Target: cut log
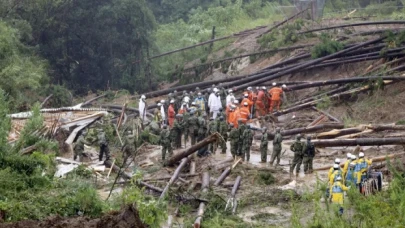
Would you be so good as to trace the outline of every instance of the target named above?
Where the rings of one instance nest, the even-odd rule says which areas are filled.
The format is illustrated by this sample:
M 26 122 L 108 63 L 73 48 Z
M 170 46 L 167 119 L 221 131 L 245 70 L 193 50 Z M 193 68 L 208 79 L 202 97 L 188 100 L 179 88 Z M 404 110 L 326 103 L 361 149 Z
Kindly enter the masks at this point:
M 314 140 L 312 141 L 315 146 L 320 147 L 331 147 L 352 146 L 370 146 L 391 145 L 404 145 L 405 143 L 405 137 L 398 137 L 394 138 L 369 138 L 347 139 L 332 139 L 318 140 Z
M 314 110 L 319 112 L 328 117 L 330 117 L 328 118 L 336 122 L 341 123 L 341 121 L 335 117 L 328 113 L 315 107 L 312 107 Z
M 328 30 L 339 28 L 351 27 L 360 26 L 375 25 L 379 25 L 386 24 L 384 25 L 391 24 L 405 24 L 405 21 L 395 20 L 391 21 L 377 21 L 367 22 L 363 22 L 348 24 L 338 25 L 321 28 L 313 29 L 300 32 L 297 34 L 301 34 L 315 32 L 319 31 Z
M 203 202 L 201 202 L 199 206 L 198 212 L 197 213 L 197 217 L 194 223 L 194 228 L 200 228 L 205 208 L 205 203 Z M 208 172 L 204 172 L 202 176 L 202 184 L 201 189 L 203 194 L 207 192 L 208 192 L 209 185 L 210 181 L 210 177 Z
M 181 171 L 187 163 L 188 163 L 189 159 L 188 157 L 184 157 L 182 160 L 182 161 L 173 174 L 172 177 L 169 181 L 161 194 L 159 198 L 159 201 L 161 201 L 166 195 L 169 189 L 169 188 L 177 179 L 178 178 Z
M 311 127 L 317 125 L 325 120 L 326 120 L 326 116 L 322 114 L 322 115 L 317 118 L 306 127 Z
M 122 108 L 120 117 L 119 118 L 117 124 L 117 129 L 119 130 L 120 127 L 122 123 L 125 113 L 127 107 L 127 103 L 125 103 Z
M 164 180 L 171 179 L 172 176 L 167 176 L 163 177 L 149 178 L 144 178 L 143 181 L 153 181 Z M 180 174 L 180 177 L 186 178 L 189 177 L 193 177 L 201 175 L 198 173 L 194 173 L 196 174 Z
M 321 139 L 329 139 L 339 137 L 346 135 L 348 135 L 360 133 L 365 134 L 363 133 L 370 133 L 374 131 L 376 132 L 390 130 L 398 131 L 402 131 L 405 130 L 405 125 L 362 125 L 355 127 L 351 128 L 347 128 L 338 130 L 339 129 L 334 129 L 330 131 L 317 134 L 316 138 Z M 365 132 L 366 130 L 370 130 L 366 132 Z
M 226 168 L 217 180 L 215 181 L 214 186 L 219 186 L 225 179 L 230 173 L 231 171 L 231 167 L 227 167 L 229 168 Z
M 373 158 L 370 159 L 374 162 L 379 162 L 387 160 L 385 159 L 390 159 L 405 155 L 405 153 L 397 153 L 399 154 L 394 154 L 382 156 L 377 157 Z M 314 169 L 315 171 L 328 170 L 333 166 L 324 166 L 326 167 L 322 167 Z M 344 166 L 344 163 L 339 165 L 342 167 Z
M 237 201 L 235 197 L 236 197 L 237 189 L 238 191 L 241 181 L 242 177 L 240 176 L 238 176 L 235 181 L 235 183 L 232 189 L 231 196 L 234 200 L 233 208 L 232 209 L 232 213 L 235 214 L 237 209 Z
M 190 164 L 190 173 L 191 175 L 195 174 L 196 170 L 196 164 L 193 160 Z
M 167 165 L 170 166 L 174 165 L 182 159 L 194 153 L 205 146 L 213 142 L 218 138 L 217 134 L 212 134 L 203 140 L 190 147 L 175 154 L 167 160 Z

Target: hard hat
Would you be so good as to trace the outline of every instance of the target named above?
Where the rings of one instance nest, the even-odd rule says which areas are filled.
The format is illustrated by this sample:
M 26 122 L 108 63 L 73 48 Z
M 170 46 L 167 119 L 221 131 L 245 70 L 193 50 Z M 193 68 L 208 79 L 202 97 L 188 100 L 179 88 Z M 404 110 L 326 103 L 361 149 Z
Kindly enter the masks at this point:
M 354 162 L 352 162 L 348 165 L 351 167 L 355 167 L 356 163 Z
M 274 82 L 273 81 L 272 86 L 276 86 L 277 84 L 278 83 Z
M 219 118 L 221 121 L 224 120 L 224 117 L 221 115 Z
M 247 92 L 246 94 L 245 92 L 244 97 L 247 98 L 248 96 Z
M 198 87 L 196 87 L 197 92 L 199 90 L 201 89 Z
M 246 102 L 244 102 L 244 106 L 248 106 L 248 103 Z
M 250 91 L 252 90 L 252 87 L 248 87 L 247 90 Z
M 142 94 L 141 99 L 146 99 L 146 97 L 147 96 L 143 95 Z
M 198 92 L 198 96 L 201 96 L 202 95 L 201 92 Z
M 276 132 L 280 132 L 281 129 L 278 127 L 276 128 Z
M 229 126 L 232 127 L 235 125 L 232 123 L 230 123 Z
M 157 105 L 159 108 L 162 104 L 159 102 L 158 104 L 157 102 Z
M 336 181 L 342 181 L 342 177 L 341 176 L 337 176 Z
M 287 87 L 284 83 L 282 86 L 282 88 L 286 88 Z
M 261 89 L 266 90 L 266 87 L 264 86 L 262 86 Z
M 172 94 L 174 93 L 169 93 L 168 95 L 169 97 L 174 95 Z
M 160 103 L 163 103 L 161 104 L 165 103 L 165 100 L 161 100 Z
M 340 162 L 341 162 L 339 158 L 336 158 L 334 162 L 336 163 L 334 164 L 340 164 Z
M 302 135 L 301 134 L 297 134 L 296 138 L 299 139 L 303 138 L 302 137 Z
M 234 90 L 230 89 L 229 88 L 228 93 L 232 93 L 233 91 Z
M 196 105 L 196 103 L 194 102 L 192 102 L 191 105 Z
M 174 90 L 173 93 L 177 93 L 177 90 Z
M 339 169 L 339 165 L 335 163 L 333 166 L 334 169 Z
M 256 90 L 259 90 L 259 87 L 256 87 Z
M 216 88 L 213 89 L 214 92 L 218 92 L 218 89 Z
M 352 160 L 356 160 L 357 159 L 356 155 L 352 155 L 351 158 Z
M 234 104 L 238 104 L 239 102 L 236 98 L 234 101 Z
M 364 157 L 364 153 L 362 152 L 359 153 L 359 158 L 363 158 Z
M 170 104 L 172 104 L 176 101 L 173 99 L 172 99 L 170 100 Z
M 235 105 L 231 105 L 230 107 L 231 109 L 235 109 L 237 107 Z
M 351 159 L 352 158 L 352 154 L 351 153 L 347 153 L 347 159 Z

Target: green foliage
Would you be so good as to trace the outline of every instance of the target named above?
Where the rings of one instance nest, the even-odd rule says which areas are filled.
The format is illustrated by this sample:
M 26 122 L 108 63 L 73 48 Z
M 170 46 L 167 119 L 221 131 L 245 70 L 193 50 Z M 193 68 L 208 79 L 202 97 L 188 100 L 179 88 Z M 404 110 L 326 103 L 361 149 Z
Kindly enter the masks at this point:
M 325 110 L 329 108 L 330 106 L 331 108 L 332 102 L 330 98 L 330 97 L 325 95 L 320 102 L 318 102 L 316 106 L 317 106 L 318 109 Z
M 4 90 L 0 89 L 0 120 L 1 118 L 0 125 L 0 151 L 3 153 L 0 153 L 0 157 L 2 157 L 4 151 L 8 151 L 9 147 L 7 140 L 8 135 L 11 125 L 11 121 L 9 117 L 7 116 L 9 112 L 9 108 L 8 107 L 9 105 Z
M 304 21 L 300 19 L 298 19 L 293 22 L 295 23 L 289 24 L 284 26 L 280 29 L 273 30 L 272 32 L 264 35 L 258 40 L 262 48 L 279 48 L 285 46 L 291 45 L 298 41 L 300 36 L 296 33 L 304 25 Z
M 259 183 L 262 184 L 266 185 L 270 185 L 276 182 L 276 180 L 274 176 L 269 172 L 260 172 L 258 176 L 259 176 Z
M 320 38 L 322 42 L 314 46 L 311 52 L 311 55 L 313 59 L 318 58 L 326 56 L 332 54 L 341 50 L 344 48 L 344 45 L 341 43 L 337 41 L 334 40 L 333 41 L 331 36 L 323 32 Z
M 390 47 L 398 47 L 405 43 L 405 31 L 398 32 L 397 34 L 396 34 L 391 31 L 389 31 L 385 33 L 386 38 L 385 41 L 389 46 Z
M 70 91 L 66 88 L 64 86 L 58 85 L 51 85 L 45 89 L 41 92 L 45 97 L 50 95 L 51 94 L 53 95 L 49 101 L 46 104 L 47 107 L 55 107 L 53 108 L 60 107 L 64 107 L 71 106 L 72 104 L 72 95 Z
M 160 227 L 160 224 L 167 219 L 167 206 L 162 202 L 157 201 L 154 197 L 145 194 L 143 189 L 140 188 L 135 185 L 132 185 L 125 188 L 121 196 L 118 197 L 114 202 L 116 203 L 115 207 L 121 207 L 125 205 L 131 204 L 135 205 L 139 213 L 140 218 L 143 222 L 151 227 Z
M 405 125 L 405 120 L 402 119 L 398 121 L 397 120 L 396 125 Z

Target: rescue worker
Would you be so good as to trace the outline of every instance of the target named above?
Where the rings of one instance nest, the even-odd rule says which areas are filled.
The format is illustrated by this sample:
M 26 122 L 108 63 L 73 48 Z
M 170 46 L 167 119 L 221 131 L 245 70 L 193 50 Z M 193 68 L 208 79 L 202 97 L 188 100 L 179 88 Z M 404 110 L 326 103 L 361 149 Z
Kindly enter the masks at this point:
M 257 98 L 257 93 L 253 91 L 252 87 L 249 87 L 247 88 L 248 92 L 248 98 L 251 103 L 250 107 L 249 105 L 251 115 L 250 118 L 254 118 L 253 117 L 255 113 L 255 105 Z
M 344 210 L 342 206 L 344 202 L 344 191 L 348 191 L 349 189 L 349 187 L 344 186 L 342 183 L 342 176 L 341 178 L 340 176 L 336 178 L 336 180 L 333 184 L 330 189 L 330 199 L 333 204 L 337 204 L 339 207 L 339 215 L 342 215 Z
M 171 101 L 170 99 L 170 104 L 168 108 L 168 121 L 170 128 L 172 128 L 175 120 L 176 113 L 174 107 L 175 100 L 173 98 Z
M 315 148 L 312 142 L 311 141 L 311 136 L 308 136 L 306 141 L 303 146 L 303 152 L 304 156 L 303 160 L 304 166 L 304 173 L 307 174 L 312 173 L 313 171 L 313 159 L 315 155 Z
M 245 92 L 244 97 L 241 103 L 241 107 L 245 105 L 246 102 L 247 104 L 247 105 L 249 112 L 249 114 L 254 103 L 252 103 L 254 102 L 250 100 L 249 97 L 248 93 L 246 93 Z
M 192 110 L 197 117 L 198 115 L 198 109 L 195 102 L 193 101 L 191 104 L 190 109 L 189 107 L 191 113 Z
M 176 120 L 174 121 L 173 126 L 171 129 L 171 138 L 173 146 L 175 149 L 181 148 L 181 138 L 182 134 L 183 126 L 182 120 L 183 116 L 182 114 L 177 114 L 176 116 Z
M 333 168 L 333 171 L 330 177 L 329 178 L 329 182 L 330 186 L 336 181 L 337 177 L 342 177 L 342 170 L 341 170 L 339 165 L 335 163 L 332 168 Z
M 189 127 L 188 122 L 190 115 L 190 113 L 187 108 L 183 115 L 183 128 L 184 140 L 185 148 L 189 137 Z
M 329 170 L 328 173 L 328 179 L 330 179 L 332 174 L 334 171 L 333 165 Z M 340 162 L 341 162 L 339 158 L 335 158 L 334 163 L 335 165 L 336 163 L 339 167 L 340 169 Z M 333 185 L 333 182 L 332 183 Z
M 234 121 L 235 117 L 235 105 L 232 104 L 230 107 L 229 114 L 227 118 L 227 121 L 229 125 L 231 122 L 234 126 L 235 119 Z
M 170 131 L 168 130 L 167 125 L 163 125 L 163 129 L 160 134 L 159 144 L 160 143 L 162 147 L 162 161 L 165 161 L 166 157 L 166 153 L 168 152 L 168 156 L 169 158 L 171 157 L 173 153 L 171 145 L 170 135 Z
M 364 157 L 364 153 L 362 152 L 360 152 L 358 158 L 358 159 L 356 162 L 355 170 L 355 174 L 357 174 L 356 179 L 357 177 L 357 185 L 359 186 L 360 190 L 362 193 L 364 192 L 363 185 L 362 183 L 367 179 L 368 169 L 370 165 L 371 167 L 372 161 L 365 158 Z
M 296 141 L 291 145 L 290 150 L 294 152 L 294 156 L 291 167 L 290 168 L 290 177 L 292 176 L 294 168 L 296 167 L 296 176 L 298 176 L 300 171 L 300 167 L 302 163 L 303 159 L 303 155 L 302 150 L 303 146 L 303 142 L 301 142 L 301 138 L 302 138 L 301 134 L 298 134 L 296 137 Z
M 194 96 L 194 92 L 192 91 L 190 91 L 189 95 L 190 101 L 194 101 L 195 97 Z
M 228 94 L 226 98 L 226 107 L 227 107 L 231 104 L 234 102 L 232 101 L 236 99 L 235 98 L 233 94 L 233 90 L 231 88 L 229 91 L 228 89 Z
M 197 96 L 194 101 L 197 107 L 202 113 L 206 112 L 205 104 L 206 102 L 204 98 L 201 93 L 202 92 L 198 92 Z
M 267 129 L 265 126 L 262 130 L 262 134 L 260 147 L 261 155 L 261 162 L 263 163 L 267 162 L 267 158 L 268 142 L 268 138 Z
M 212 116 L 215 120 L 216 119 L 220 109 L 222 109 L 222 104 L 220 94 L 218 91 L 215 94 L 215 96 L 212 101 L 210 107 L 211 112 L 213 113 Z
M 243 142 L 242 157 L 244 162 L 246 157 L 246 161 L 249 162 L 250 158 L 250 149 L 252 145 L 253 139 L 253 133 L 251 129 L 250 125 L 247 125 L 246 129 L 244 131 L 242 137 Z
M 236 128 L 235 128 L 233 123 L 230 123 L 229 126 L 230 130 L 231 128 L 229 136 L 231 149 L 231 153 L 234 159 L 237 154 L 237 153 L 239 142 L 238 142 L 240 137 L 239 132 L 240 131 Z
M 174 90 L 173 93 L 173 98 L 175 101 L 175 106 L 176 110 L 180 109 L 182 102 L 182 101 L 179 97 L 179 93 L 178 95 L 177 90 Z
M 257 112 L 257 116 L 264 116 L 266 114 L 265 109 L 265 98 L 266 100 L 265 91 L 266 87 L 262 87 L 259 91 L 257 96 L 256 107 Z
M 345 186 L 349 187 L 350 186 L 356 186 L 357 180 L 357 179 L 354 175 L 354 171 L 356 164 L 354 161 L 350 163 L 347 171 L 345 176 L 344 177 L 344 182 Z M 355 158 L 355 156 L 352 156 L 353 161 Z
M 162 118 L 162 122 L 163 124 L 167 124 L 167 120 L 166 116 L 167 117 L 165 109 L 165 100 L 161 100 L 160 104 L 161 102 L 160 110 Z
M 133 131 L 130 130 L 126 132 L 125 138 L 124 142 L 123 151 L 126 156 L 128 156 L 132 155 L 135 151 L 135 134 L 134 136 Z
M 141 120 L 144 121 L 146 120 L 146 100 L 145 102 L 146 96 L 144 95 L 142 95 L 140 99 L 138 104 L 138 108 Z
M 184 104 L 185 102 L 188 109 L 190 106 L 189 107 L 190 103 L 190 99 L 191 101 L 189 94 L 186 92 L 183 97 L 182 101 Z
M 237 129 L 239 125 L 238 121 L 240 118 L 240 109 L 238 105 L 239 101 L 238 103 L 238 100 L 235 100 L 234 103 L 236 105 L 232 106 L 234 109 L 234 114 L 233 112 L 234 116 L 233 121 L 235 129 L 236 127 Z
M 274 81 L 273 86 L 275 86 L 268 91 L 268 92 L 271 98 L 270 107 L 269 111 L 270 111 L 271 114 L 275 108 L 278 112 L 280 109 L 280 100 L 283 92 L 282 88 L 276 86 L 276 84 Z
M 243 155 L 242 151 L 243 147 L 243 134 L 246 129 L 246 125 L 244 123 L 242 119 L 238 119 L 238 126 L 239 134 L 240 138 L 239 139 L 238 152 L 237 150 L 238 156 L 242 156 Z
M 271 156 L 270 164 L 272 167 L 274 162 L 277 158 L 277 161 L 276 165 L 278 166 L 280 163 L 280 159 L 282 147 L 282 140 L 283 140 L 281 135 L 280 128 L 276 128 L 276 132 L 273 141 L 273 152 Z
M 108 143 L 105 132 L 104 133 L 103 129 L 99 129 L 98 135 L 97 136 L 100 149 L 99 156 L 99 161 L 103 161 L 102 160 L 104 153 L 106 158 L 105 160 L 109 160 L 110 158 L 110 153 L 108 145 Z
M 228 125 L 225 120 L 223 116 L 222 115 L 219 119 L 220 123 L 219 132 L 223 138 L 223 141 L 220 141 L 221 151 L 222 154 L 226 154 L 227 145 L 226 143 L 228 139 Z
M 233 106 L 234 98 L 232 98 L 231 103 L 229 103 L 226 107 L 225 113 L 226 117 L 226 121 L 228 122 L 231 108 L 232 104 Z
M 347 153 L 346 161 L 345 161 L 342 172 L 343 179 L 343 183 L 345 183 L 345 177 L 348 170 L 350 164 L 353 160 L 352 159 L 352 155 L 351 153 Z
M 76 141 L 74 148 L 74 155 L 73 160 L 76 160 L 78 156 L 79 157 L 79 161 L 81 162 L 83 158 L 82 158 L 84 150 L 84 146 L 85 144 L 90 145 L 90 143 L 89 142 L 85 140 L 86 133 L 84 130 L 79 136 L 77 140 Z
M 209 135 L 213 134 L 217 132 L 218 132 L 217 123 L 212 116 L 211 118 L 210 116 L 210 120 L 208 128 Z M 210 144 L 209 150 L 214 154 L 215 154 L 216 150 L 216 142 L 214 142 Z
M 212 116 L 211 113 L 213 112 L 212 107 L 213 104 L 212 103 L 216 100 L 216 96 L 215 94 L 217 91 L 216 87 L 215 89 L 214 87 L 210 94 L 208 100 L 208 106 L 210 114 L 210 116 Z
M 184 114 L 187 110 L 186 103 L 182 103 L 182 104 L 179 110 L 178 109 L 178 114 Z
M 207 135 L 208 130 L 206 122 L 206 119 L 207 115 L 204 111 L 200 117 L 198 117 L 198 126 L 199 124 L 198 135 L 197 142 L 198 142 L 204 139 Z
M 239 112 L 240 116 L 240 119 L 242 119 L 242 123 L 245 123 L 245 125 L 250 118 L 250 110 L 247 102 L 244 102 L 243 105 L 243 107 L 241 107 Z
M 189 132 L 191 139 L 191 144 L 192 146 L 195 145 L 197 137 L 198 137 L 198 128 L 199 128 L 198 124 L 198 120 L 197 116 L 196 116 L 194 111 L 190 111 L 190 117 L 188 119 L 188 126 Z
M 162 120 L 162 118 L 160 110 L 159 110 L 161 106 L 161 103 L 158 103 L 157 105 L 158 109 L 157 107 L 154 111 L 154 115 L 153 120 L 158 123 L 161 124 Z

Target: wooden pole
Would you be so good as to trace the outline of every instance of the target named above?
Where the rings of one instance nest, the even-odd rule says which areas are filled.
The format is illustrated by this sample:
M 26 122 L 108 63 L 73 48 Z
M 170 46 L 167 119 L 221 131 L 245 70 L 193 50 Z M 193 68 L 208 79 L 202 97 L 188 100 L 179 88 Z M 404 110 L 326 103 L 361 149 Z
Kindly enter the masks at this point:
M 182 159 L 182 161 L 173 174 L 171 179 L 169 181 L 166 186 L 163 190 L 159 198 L 159 201 L 161 201 L 166 195 L 169 189 L 169 188 L 177 179 L 178 178 L 181 171 L 188 162 L 190 158 L 186 157 Z
M 370 146 L 391 145 L 404 145 L 405 143 L 405 137 L 397 137 L 395 138 L 368 138 L 346 139 L 336 139 L 314 140 L 312 141 L 315 146 L 320 147 L 331 147 L 352 146 Z
M 200 202 L 199 208 L 197 213 L 197 217 L 194 223 L 194 228 L 200 228 L 201 226 L 202 219 L 204 214 L 205 207 L 205 203 L 204 202 Z M 209 184 L 210 180 L 210 176 L 208 172 L 204 172 L 202 176 L 202 184 L 201 189 L 203 194 L 207 192 L 208 192 Z

